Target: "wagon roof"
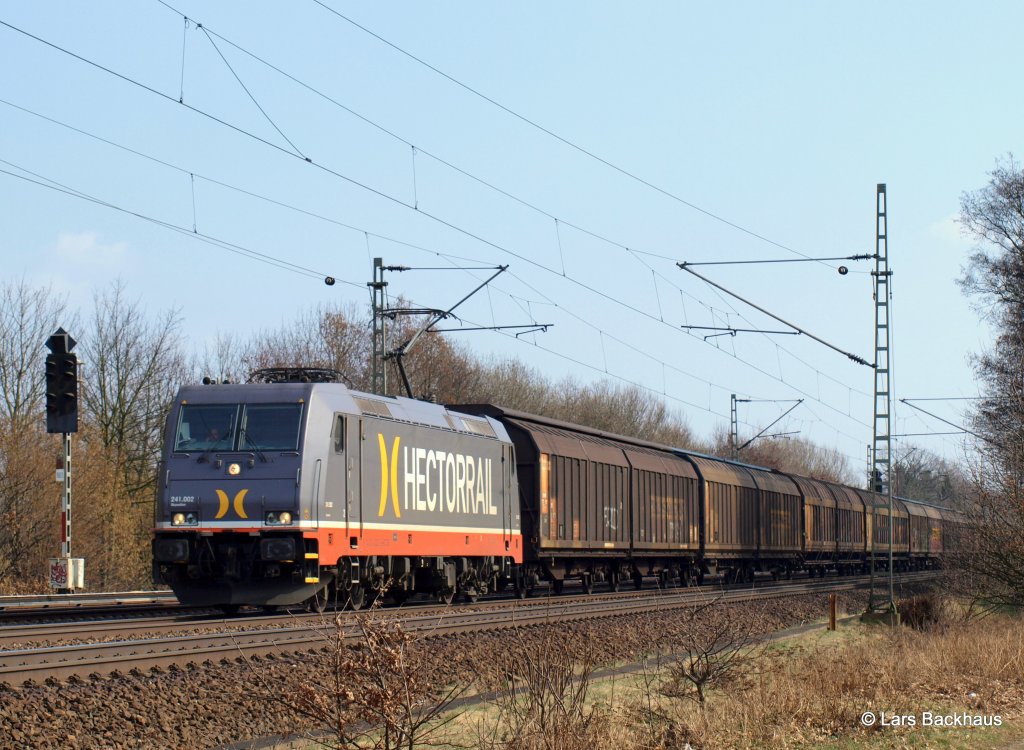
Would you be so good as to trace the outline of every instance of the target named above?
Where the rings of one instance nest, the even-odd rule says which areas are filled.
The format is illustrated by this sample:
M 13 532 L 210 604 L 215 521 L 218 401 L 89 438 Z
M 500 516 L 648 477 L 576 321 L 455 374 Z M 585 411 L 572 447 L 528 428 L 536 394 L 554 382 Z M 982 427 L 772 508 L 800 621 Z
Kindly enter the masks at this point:
M 811 478 L 794 475 L 789 476 L 797 485 L 807 500 L 815 501 L 820 504 L 827 507 L 835 507 L 837 502 L 835 497 L 827 485 L 817 480 Z
M 687 458 L 694 463 L 705 481 L 710 481 L 753 489 L 757 489 L 757 485 L 747 469 L 729 462 L 702 456 L 686 454 Z

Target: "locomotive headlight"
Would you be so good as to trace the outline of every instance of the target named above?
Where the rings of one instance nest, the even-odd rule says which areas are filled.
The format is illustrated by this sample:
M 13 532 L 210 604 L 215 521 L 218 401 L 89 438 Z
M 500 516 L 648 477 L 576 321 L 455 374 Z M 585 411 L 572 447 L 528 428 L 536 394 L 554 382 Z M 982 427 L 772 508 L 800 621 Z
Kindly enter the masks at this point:
M 241 468 L 239 463 L 233 463 L 228 466 L 228 474 L 232 476 L 236 476 L 240 474 Z
M 198 524 L 198 515 L 193 512 L 177 512 L 173 514 L 171 521 L 173 526 L 193 526 Z
M 279 523 L 283 525 L 289 525 L 292 521 L 292 517 L 290 512 L 285 511 L 280 513 L 278 519 Z
M 269 525 L 290 525 L 292 522 L 292 514 L 286 510 L 282 512 L 268 512 L 265 516 L 265 522 Z

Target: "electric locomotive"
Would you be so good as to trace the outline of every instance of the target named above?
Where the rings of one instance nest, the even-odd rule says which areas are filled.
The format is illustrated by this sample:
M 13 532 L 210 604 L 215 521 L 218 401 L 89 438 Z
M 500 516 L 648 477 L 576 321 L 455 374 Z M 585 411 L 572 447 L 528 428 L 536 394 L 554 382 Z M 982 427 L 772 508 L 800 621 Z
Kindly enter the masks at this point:
M 272 607 L 332 601 L 360 608 L 369 596 L 386 589 L 394 600 L 421 592 L 449 602 L 458 591 L 470 599 L 509 583 L 523 556 L 513 444 L 501 423 L 491 418 L 461 414 L 432 403 L 360 393 L 334 382 L 267 382 L 182 387 L 166 421 L 153 543 L 154 583 L 169 585 L 183 604 L 218 606 L 230 611 L 244 605 Z

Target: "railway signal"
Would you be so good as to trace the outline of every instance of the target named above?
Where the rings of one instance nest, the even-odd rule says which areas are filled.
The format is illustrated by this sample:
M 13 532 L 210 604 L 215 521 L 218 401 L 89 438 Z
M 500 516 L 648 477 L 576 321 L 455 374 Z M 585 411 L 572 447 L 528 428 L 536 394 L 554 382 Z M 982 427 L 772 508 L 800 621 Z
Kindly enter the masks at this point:
M 77 356 L 71 352 L 77 342 L 63 328 L 59 328 L 45 343 L 51 352 L 46 358 L 46 412 L 48 433 L 70 433 L 77 432 L 78 420 L 78 382 L 77 373 L 78 367 Z
M 84 587 L 84 559 L 71 557 L 71 434 L 78 430 L 78 358 L 72 351 L 77 342 L 63 328 L 59 328 L 45 342 L 51 353 L 46 357 L 45 369 L 47 433 L 61 433 L 64 450 L 60 557 L 49 559 L 49 574 L 51 586 L 61 592 L 68 592 Z

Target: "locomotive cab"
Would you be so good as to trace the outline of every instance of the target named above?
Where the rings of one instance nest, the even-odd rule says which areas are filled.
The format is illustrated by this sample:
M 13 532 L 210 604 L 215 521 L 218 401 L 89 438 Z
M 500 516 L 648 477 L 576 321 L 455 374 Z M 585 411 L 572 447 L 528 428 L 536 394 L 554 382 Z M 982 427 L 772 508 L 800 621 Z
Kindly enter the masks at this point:
M 314 550 L 307 550 L 301 527 L 315 522 L 316 508 L 311 491 L 303 492 L 303 452 L 310 387 L 302 384 L 280 384 L 257 389 L 236 384 L 183 388 L 167 420 L 153 543 L 154 583 L 170 585 L 182 603 L 194 605 L 294 604 L 313 594 L 319 585 Z

